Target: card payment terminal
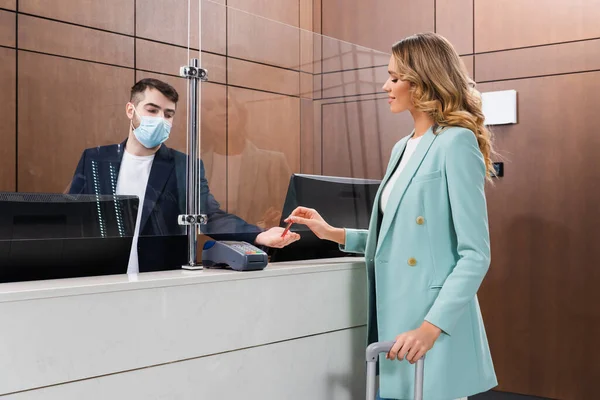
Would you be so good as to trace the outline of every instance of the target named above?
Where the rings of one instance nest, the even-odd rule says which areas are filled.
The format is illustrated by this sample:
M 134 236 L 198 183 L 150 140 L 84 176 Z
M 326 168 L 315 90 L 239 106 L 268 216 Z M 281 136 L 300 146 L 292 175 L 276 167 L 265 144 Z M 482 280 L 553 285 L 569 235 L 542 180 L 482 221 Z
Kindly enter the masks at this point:
M 264 269 L 268 263 L 268 257 L 266 253 L 256 247 L 245 242 L 231 241 L 219 241 L 209 240 L 204 245 L 202 255 L 202 262 L 203 266 L 208 268 L 215 267 L 223 267 L 228 266 L 237 271 L 254 271 Z

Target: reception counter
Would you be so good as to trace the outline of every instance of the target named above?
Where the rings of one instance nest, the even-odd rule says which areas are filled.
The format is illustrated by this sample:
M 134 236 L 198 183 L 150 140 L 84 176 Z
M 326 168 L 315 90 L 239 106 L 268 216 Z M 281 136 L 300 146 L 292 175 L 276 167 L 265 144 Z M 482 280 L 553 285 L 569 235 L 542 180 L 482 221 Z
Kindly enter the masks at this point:
M 118 399 L 218 399 L 305 400 L 356 399 L 364 397 L 364 351 L 366 331 L 366 277 L 363 258 L 342 258 L 271 264 L 264 271 L 243 273 L 221 270 L 179 271 L 4 284 L 0 284 L 0 398 L 20 400 Z

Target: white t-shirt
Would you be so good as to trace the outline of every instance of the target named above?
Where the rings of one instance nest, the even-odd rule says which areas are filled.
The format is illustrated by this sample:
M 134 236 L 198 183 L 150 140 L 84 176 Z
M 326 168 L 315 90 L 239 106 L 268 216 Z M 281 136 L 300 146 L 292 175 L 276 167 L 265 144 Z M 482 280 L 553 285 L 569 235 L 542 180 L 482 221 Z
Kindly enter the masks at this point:
M 413 138 L 409 139 L 407 143 L 399 165 L 388 181 L 382 192 L 380 204 L 382 213 L 385 213 L 388 202 L 393 188 L 399 177 L 415 150 L 422 137 L 422 136 L 417 138 Z
M 116 195 L 134 195 L 139 197 L 139 204 L 134 235 L 130 254 L 130 258 L 127 271 L 128 274 L 134 274 L 139 272 L 139 268 L 137 248 L 142 212 L 147 185 L 152 165 L 154 159 L 154 155 L 146 156 L 134 156 L 125 150 L 120 168 L 117 184 Z

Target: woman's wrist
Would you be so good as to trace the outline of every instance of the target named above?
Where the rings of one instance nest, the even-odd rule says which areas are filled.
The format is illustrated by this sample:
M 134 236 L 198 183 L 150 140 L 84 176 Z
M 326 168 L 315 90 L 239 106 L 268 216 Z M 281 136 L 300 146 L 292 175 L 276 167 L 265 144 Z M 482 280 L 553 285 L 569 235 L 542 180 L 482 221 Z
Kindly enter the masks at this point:
M 327 239 L 337 243 L 341 245 L 345 245 L 345 229 L 341 228 L 330 227 L 328 231 Z

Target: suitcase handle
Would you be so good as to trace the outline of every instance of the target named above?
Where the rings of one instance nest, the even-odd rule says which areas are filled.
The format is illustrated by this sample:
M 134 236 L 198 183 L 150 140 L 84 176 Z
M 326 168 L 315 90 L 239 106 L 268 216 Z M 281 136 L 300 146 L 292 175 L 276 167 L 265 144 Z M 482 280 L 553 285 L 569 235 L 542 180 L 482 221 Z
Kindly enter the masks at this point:
M 379 342 L 373 343 L 367 347 L 366 353 L 367 369 L 367 391 L 366 395 L 367 400 L 375 400 L 376 392 L 376 364 L 380 353 L 389 352 L 395 343 L 395 341 L 389 341 L 385 342 Z M 415 365 L 415 375 L 414 400 L 423 400 L 423 389 L 424 367 L 424 357 L 420 358 Z

